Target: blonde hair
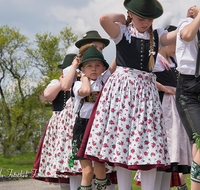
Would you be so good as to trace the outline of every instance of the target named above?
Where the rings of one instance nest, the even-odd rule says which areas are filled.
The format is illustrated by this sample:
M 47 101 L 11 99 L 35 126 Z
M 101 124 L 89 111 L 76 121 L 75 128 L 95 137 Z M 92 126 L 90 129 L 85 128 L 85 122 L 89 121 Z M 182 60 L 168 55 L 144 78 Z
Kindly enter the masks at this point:
M 80 47 L 79 51 L 79 55 L 78 56 L 80 59 L 81 62 L 81 59 L 84 53 L 87 49 L 93 45 L 91 42 L 90 44 L 86 44 Z
M 154 46 L 153 35 L 153 31 L 152 24 L 149 29 L 150 41 L 150 56 L 148 66 L 149 66 L 149 70 L 152 71 L 154 67 L 155 64 L 154 55 L 151 53 L 154 52 Z
M 132 21 L 132 17 L 131 19 L 128 13 L 128 10 L 127 12 L 128 16 L 127 14 L 126 26 L 128 26 Z

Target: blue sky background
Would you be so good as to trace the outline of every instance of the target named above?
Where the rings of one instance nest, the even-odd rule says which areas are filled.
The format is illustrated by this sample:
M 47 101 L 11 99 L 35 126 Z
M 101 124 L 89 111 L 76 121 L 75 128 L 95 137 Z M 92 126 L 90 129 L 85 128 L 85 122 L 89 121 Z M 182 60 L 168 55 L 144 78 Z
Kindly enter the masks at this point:
M 126 14 L 126 10 L 123 5 L 123 0 L 0 0 L 0 24 L 1 26 L 6 24 L 10 27 L 15 27 L 20 29 L 20 32 L 30 38 L 30 41 L 34 41 L 36 32 L 42 34 L 48 31 L 55 35 L 59 34 L 59 33 L 67 24 L 72 27 L 74 32 L 81 38 L 86 31 L 93 29 L 98 30 L 101 36 L 104 37 L 109 38 L 108 36 L 101 27 L 99 23 L 99 19 L 101 15 L 107 12 L 118 12 Z M 164 10 L 163 16 L 158 19 L 154 20 L 153 28 L 160 28 L 164 27 L 168 24 L 172 24 L 177 25 L 179 20 L 186 16 L 187 10 L 190 6 L 195 5 L 200 6 L 200 0 L 159 0 L 163 6 Z M 104 50 L 104 55 L 107 61 L 111 63 L 115 53 L 115 47 L 113 42 Z

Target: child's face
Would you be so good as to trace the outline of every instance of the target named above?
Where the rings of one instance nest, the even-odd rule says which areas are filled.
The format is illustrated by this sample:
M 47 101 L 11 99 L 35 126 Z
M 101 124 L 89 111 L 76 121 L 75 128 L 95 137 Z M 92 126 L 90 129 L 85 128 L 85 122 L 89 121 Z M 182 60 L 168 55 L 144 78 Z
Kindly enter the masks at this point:
M 97 49 L 102 53 L 103 50 L 105 46 L 102 42 L 95 41 L 91 43 L 97 48 L 95 49 Z
M 131 19 L 132 17 L 132 22 L 134 26 L 135 26 L 138 31 L 138 32 L 143 33 L 152 25 L 153 19 L 145 19 L 138 16 L 134 14 L 129 11 L 129 15 Z
M 106 69 L 104 65 L 101 61 L 97 60 L 93 60 L 95 61 L 90 61 L 83 63 L 83 67 L 82 65 L 81 70 L 89 79 L 96 80 L 98 76 L 100 76 L 105 70 Z

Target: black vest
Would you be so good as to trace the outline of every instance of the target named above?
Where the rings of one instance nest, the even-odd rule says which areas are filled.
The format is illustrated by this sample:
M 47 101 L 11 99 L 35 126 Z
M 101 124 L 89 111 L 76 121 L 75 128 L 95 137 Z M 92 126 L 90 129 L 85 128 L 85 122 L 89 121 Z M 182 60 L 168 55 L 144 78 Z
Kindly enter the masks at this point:
M 64 108 L 68 99 L 71 97 L 74 97 L 73 88 L 74 84 L 73 82 L 71 89 L 71 91 L 60 91 L 57 96 L 52 103 L 52 107 L 53 111 L 62 111 Z M 80 77 L 77 77 L 77 81 L 80 81 Z
M 130 41 L 127 41 L 125 36 L 123 34 L 123 37 L 121 41 L 116 45 L 116 50 L 117 54 L 116 59 L 116 65 L 119 66 L 132 68 L 148 72 L 150 72 L 148 66 L 149 58 L 150 40 L 141 39 L 131 36 L 131 43 L 128 42 Z M 157 30 L 154 30 L 153 35 L 154 33 L 154 40 L 155 44 L 154 45 L 154 49 L 155 53 L 154 58 L 156 61 L 156 58 L 158 50 L 158 37 Z
M 64 109 L 66 102 L 70 97 L 71 95 L 70 96 L 70 91 L 60 91 L 55 99 L 54 99 L 52 103 L 52 107 L 53 111 L 62 111 Z

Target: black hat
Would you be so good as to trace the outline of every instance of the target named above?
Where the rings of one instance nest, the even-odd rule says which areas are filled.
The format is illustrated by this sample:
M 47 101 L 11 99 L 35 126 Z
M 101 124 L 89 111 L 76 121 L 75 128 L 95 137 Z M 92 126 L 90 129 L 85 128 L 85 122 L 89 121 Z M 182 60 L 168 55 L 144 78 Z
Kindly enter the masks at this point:
M 161 4 L 156 0 L 125 0 L 124 3 L 125 8 L 127 9 L 134 14 L 140 17 L 147 19 L 153 19 L 157 18 L 162 15 L 163 11 L 163 8 Z
M 65 57 L 65 58 L 62 65 L 58 65 L 57 67 L 61 69 L 63 69 L 71 65 L 74 59 L 77 55 L 75 54 L 67 54 Z
M 86 43 L 91 43 L 95 41 L 102 42 L 104 45 L 105 43 L 105 46 L 109 45 L 110 41 L 107 39 L 101 37 L 97 31 L 93 30 L 86 32 L 83 37 L 82 39 L 78 40 L 75 44 L 76 47 L 79 48 L 83 45 L 88 44 Z
M 103 54 L 98 50 L 97 51 L 96 47 L 93 45 L 89 47 L 84 53 L 82 57 L 82 59 L 78 67 L 80 70 L 83 64 L 84 63 L 88 61 L 98 60 L 102 61 L 104 65 L 106 68 L 107 70 L 109 67 L 109 65 L 104 58 Z
M 164 29 L 167 30 L 169 32 L 173 31 L 177 29 L 177 27 L 173 25 L 169 25 Z

